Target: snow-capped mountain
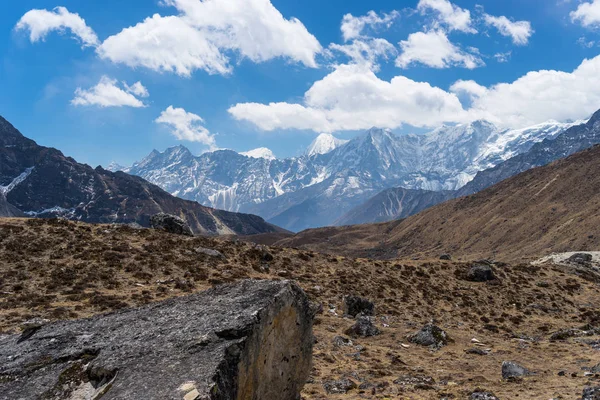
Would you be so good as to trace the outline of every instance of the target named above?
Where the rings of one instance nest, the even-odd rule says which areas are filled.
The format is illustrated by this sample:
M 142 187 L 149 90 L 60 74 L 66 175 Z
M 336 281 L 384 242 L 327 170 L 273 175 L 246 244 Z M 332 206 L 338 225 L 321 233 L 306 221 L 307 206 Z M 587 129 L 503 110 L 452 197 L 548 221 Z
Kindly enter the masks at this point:
M 276 157 L 273 152 L 269 149 L 264 147 L 260 147 L 262 148 L 257 148 L 249 151 L 240 153 L 242 155 L 253 158 L 261 158 L 269 160 L 273 160 L 277 158 Z
M 443 126 L 426 134 L 397 136 L 388 130 L 373 128 L 342 145 L 329 135 L 322 136 L 313 150 L 300 157 L 283 159 L 249 157 L 229 150 L 222 150 L 194 156 L 184 147 L 178 146 L 161 153 L 156 151 L 125 171 L 145 178 L 177 196 L 194 200 L 211 207 L 257 214 L 287 229 L 296 230 L 331 224 L 347 212 L 381 191 L 393 187 L 439 191 L 458 189 L 474 178 L 477 172 L 492 167 L 513 156 L 529 150 L 534 144 L 553 137 L 577 123 L 552 122 L 518 130 L 503 130 L 486 121 L 476 121 L 471 123 L 453 126 Z M 329 151 L 329 143 L 335 143 L 336 147 Z
M 310 144 L 305 153 L 308 157 L 321 154 L 326 154 L 343 145 L 349 141 L 337 138 L 331 134 L 327 133 L 322 133 Z

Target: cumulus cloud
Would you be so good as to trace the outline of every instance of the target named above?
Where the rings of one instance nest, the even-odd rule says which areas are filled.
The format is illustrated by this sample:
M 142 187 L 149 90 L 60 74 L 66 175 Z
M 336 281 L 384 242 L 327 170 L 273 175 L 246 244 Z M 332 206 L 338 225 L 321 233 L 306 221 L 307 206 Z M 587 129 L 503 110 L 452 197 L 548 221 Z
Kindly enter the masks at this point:
M 491 86 L 485 94 L 474 100 L 469 113 L 473 119 L 483 118 L 503 126 L 516 127 L 521 127 L 550 120 L 582 119 L 587 117 L 600 108 L 600 93 L 597 89 L 600 85 L 600 55 L 590 60 L 585 60 L 573 72 L 567 72 L 552 70 L 531 71 L 522 77 L 511 83 L 503 83 Z
M 159 71 L 173 72 L 183 76 L 189 76 L 194 70 L 203 70 L 211 74 L 226 74 L 231 72 L 230 57 L 233 52 L 254 62 L 261 62 L 280 57 L 312 67 L 317 67 L 315 56 L 323 49 L 318 41 L 297 18 L 285 19 L 269 0 L 163 0 L 164 5 L 175 7 L 180 15 L 163 17 L 157 14 L 108 38 L 97 50 L 100 57 L 132 67 L 144 67 Z
M 367 129 L 373 126 L 395 128 L 405 123 L 415 126 L 434 126 L 444 121 L 457 121 L 466 116 L 456 95 L 449 93 L 426 82 L 417 82 L 402 76 L 395 77 L 389 81 L 379 79 L 374 72 L 360 65 L 341 65 L 321 80 L 316 82 L 305 94 L 303 104 L 277 103 L 266 104 L 246 103 L 234 105 L 228 111 L 235 119 L 249 121 L 262 130 L 269 131 L 277 129 L 305 129 L 320 132 Z
M 361 37 L 365 28 L 370 27 L 375 28 L 383 26 L 383 27 L 388 28 L 393 24 L 394 20 L 400 16 L 399 12 L 393 11 L 388 14 L 383 13 L 380 17 L 375 11 L 369 11 L 366 15 L 362 16 L 356 17 L 349 13 L 344 15 L 341 26 L 341 29 L 344 41 L 347 41 Z
M 147 88 L 144 87 L 140 81 L 137 82 L 130 86 L 125 82 L 122 82 L 127 92 L 143 98 L 149 97 L 149 93 L 147 89 Z
M 250 122 L 261 130 L 270 131 L 281 129 L 305 129 L 320 132 L 367 129 L 373 126 L 396 128 L 404 124 L 420 127 L 433 127 L 442 123 L 467 122 L 483 118 L 503 127 L 519 128 L 551 120 L 584 119 L 600 108 L 600 56 L 589 60 L 584 60 L 578 68 L 571 72 L 551 70 L 533 71 L 510 83 L 501 83 L 486 87 L 474 81 L 457 81 L 447 91 L 424 82 L 417 82 L 403 76 L 397 76 L 388 81 L 379 79 L 374 72 L 360 65 L 341 65 L 321 80 L 315 82 L 300 103 L 243 103 L 232 106 L 228 112 L 236 119 Z M 466 96 L 470 99 L 468 107 L 461 104 L 458 96 Z
M 594 0 L 591 2 L 584 2 L 580 4 L 576 10 L 570 13 L 571 20 L 574 22 L 579 22 L 582 26 L 587 27 L 596 27 L 600 26 L 600 0 Z
M 418 32 L 409 35 L 408 39 L 399 43 L 402 51 L 396 61 L 396 65 L 402 68 L 406 68 L 414 63 L 419 63 L 436 68 L 447 68 L 453 66 L 461 66 L 470 69 L 476 68 L 485 64 L 479 56 L 463 51 L 457 46 L 450 42 L 444 31 L 440 30 L 425 32 Z
M 453 4 L 448 0 L 420 0 L 417 6 L 417 10 L 422 14 L 424 14 L 431 11 L 437 14 L 437 25 L 442 25 L 446 26 L 451 30 L 456 30 L 468 33 L 477 33 L 477 30 L 472 27 L 472 23 L 470 11 L 461 8 Z
M 31 10 L 24 14 L 15 27 L 16 30 L 24 30 L 29 31 L 29 38 L 32 43 L 45 39 L 48 33 L 55 31 L 63 34 L 66 30 L 70 30 L 73 36 L 82 43 L 83 47 L 93 47 L 99 44 L 98 38 L 94 32 L 78 14 L 69 12 L 65 7 L 57 7 L 51 11 L 40 9 Z
M 486 24 L 494 27 L 504 36 L 510 37 L 515 45 L 524 45 L 528 44 L 530 38 L 534 31 L 533 30 L 530 21 L 516 21 L 514 22 L 503 16 L 496 17 L 488 14 L 484 14 L 484 20 Z
M 397 50 L 394 45 L 389 42 L 385 39 L 379 38 L 366 38 L 364 39 L 357 39 L 348 44 L 336 44 L 332 43 L 329 47 L 330 51 L 338 52 L 345 55 L 354 63 L 361 64 L 365 64 L 371 67 L 375 71 L 379 70 L 378 60 L 381 58 L 387 59 L 396 55 L 397 54 Z
M 132 86 L 134 92 L 130 91 L 130 87 L 124 84 L 125 90 L 119 87 L 117 81 L 106 76 L 103 76 L 97 85 L 89 89 L 85 90 L 81 88 L 77 88 L 75 92 L 75 97 L 70 103 L 77 106 L 121 107 L 127 106 L 137 108 L 147 106 L 135 96 L 136 94 L 141 97 L 147 97 L 148 93 L 145 87 L 139 81 Z
M 200 116 L 189 112 L 182 108 L 175 108 L 169 105 L 154 122 L 170 126 L 172 135 L 179 140 L 197 142 L 205 144 L 212 150 L 217 149 L 215 138 L 203 125 L 205 121 Z

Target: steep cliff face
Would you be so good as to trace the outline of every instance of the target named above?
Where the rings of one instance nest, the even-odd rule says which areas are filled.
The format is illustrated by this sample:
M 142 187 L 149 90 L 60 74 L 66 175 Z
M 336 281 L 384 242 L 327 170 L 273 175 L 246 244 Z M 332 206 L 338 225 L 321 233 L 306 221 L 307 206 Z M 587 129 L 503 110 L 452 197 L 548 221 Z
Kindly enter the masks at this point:
M 99 167 L 95 169 L 65 156 L 58 150 L 41 146 L 26 138 L 8 122 L 0 117 L 0 194 L 8 204 L 0 209 L 6 211 L 1 215 L 24 214 L 34 217 L 50 217 L 57 216 L 89 222 L 124 223 L 136 222 L 144 226 L 149 226 L 150 216 L 162 212 L 180 216 L 186 220 L 195 233 L 216 234 L 254 234 L 281 231 L 276 227 L 267 223 L 260 217 L 212 209 L 191 201 L 187 201 L 173 196 L 142 178 L 121 172 L 111 172 Z
M 180 399 L 240 400 L 267 399 L 297 400 L 310 372 L 312 348 L 312 315 L 306 295 L 296 284 L 285 281 L 248 281 L 217 287 L 196 295 L 173 299 L 144 307 L 79 321 L 61 322 L 44 326 L 32 325 L 20 335 L 0 336 L 0 379 L 0 399 L 32 399 L 36 398 L 79 399 Z

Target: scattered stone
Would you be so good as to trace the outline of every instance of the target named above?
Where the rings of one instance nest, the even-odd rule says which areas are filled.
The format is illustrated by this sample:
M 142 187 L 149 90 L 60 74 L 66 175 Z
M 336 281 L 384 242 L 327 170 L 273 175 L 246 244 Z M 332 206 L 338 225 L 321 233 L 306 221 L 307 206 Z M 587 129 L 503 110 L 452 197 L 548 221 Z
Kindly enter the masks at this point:
M 600 400 L 600 386 L 595 386 L 597 387 L 586 387 L 583 391 L 581 400 Z
M 345 297 L 345 314 L 350 316 L 355 317 L 359 314 L 367 316 L 374 316 L 374 303 L 364 298 L 357 296 L 351 295 Z
M 333 338 L 332 342 L 335 348 L 336 347 L 349 347 L 353 345 L 353 343 L 351 339 L 341 336 L 337 336 Z
M 560 376 L 566 376 L 566 371 L 562 370 L 560 371 L 559 371 L 557 375 Z
M 587 253 L 577 253 L 570 256 L 567 260 L 568 262 L 580 265 L 586 265 L 592 262 L 593 258 L 591 254 Z
M 585 331 L 578 329 L 564 329 L 553 333 L 550 337 L 550 341 L 562 341 L 567 340 L 567 339 L 572 337 L 591 336 L 591 332 L 589 335 L 587 331 Z
M 441 260 L 445 260 L 448 261 L 452 260 L 452 258 L 450 254 L 442 254 L 439 259 Z
M 495 276 L 492 267 L 488 265 L 475 265 L 467 272 L 467 280 L 474 282 L 483 282 L 495 280 Z
M 220 252 L 218 250 L 201 247 L 195 248 L 195 252 L 200 254 L 204 254 L 211 257 L 220 258 L 225 259 L 226 257 Z
M 600 363 L 596 365 L 590 369 L 591 372 L 596 373 L 600 373 Z
M 236 284 L 219 286 L 205 292 L 82 320 L 57 322 L 41 326 L 37 333 L 28 339 L 18 343 L 20 335 L 0 335 L 0 377 L 0 399 L 93 399 L 139 399 L 142 391 L 148 399 L 228 399 L 241 398 L 297 400 L 310 372 L 313 340 L 311 315 L 307 297 L 296 284 L 288 281 L 248 280 Z
M 506 380 L 514 379 L 523 377 L 531 374 L 529 370 L 518 364 L 514 362 L 510 361 L 504 361 L 502 364 L 502 378 Z
M 352 380 L 348 378 L 344 378 L 334 381 L 328 381 L 323 384 L 324 388 L 328 394 L 344 394 L 351 390 L 358 388 L 357 383 Z
M 483 391 L 480 389 L 476 389 L 471 395 L 469 399 L 472 400 L 500 400 L 492 393 L 487 391 Z
M 193 232 L 189 226 L 184 220 L 177 216 L 164 213 L 160 213 L 151 217 L 150 221 L 151 227 L 158 230 L 162 230 L 169 233 L 189 236 L 193 236 Z
M 434 378 L 426 375 L 420 374 L 415 375 L 403 375 L 393 381 L 393 383 L 404 386 L 411 385 L 423 387 L 427 387 L 426 391 L 427 389 L 433 389 L 433 385 L 436 383 Z
M 447 345 L 450 339 L 446 332 L 437 326 L 430 323 L 425 325 L 422 329 L 414 334 L 409 336 L 408 339 L 411 342 L 423 346 L 429 346 L 433 348 L 440 348 L 445 345 Z
M 464 351 L 468 354 L 481 355 L 488 355 L 490 351 L 486 350 L 477 348 L 470 348 Z
M 356 323 L 349 328 L 344 332 L 347 335 L 354 337 L 367 337 L 379 335 L 382 332 L 373 324 L 372 317 L 364 316 L 358 316 Z

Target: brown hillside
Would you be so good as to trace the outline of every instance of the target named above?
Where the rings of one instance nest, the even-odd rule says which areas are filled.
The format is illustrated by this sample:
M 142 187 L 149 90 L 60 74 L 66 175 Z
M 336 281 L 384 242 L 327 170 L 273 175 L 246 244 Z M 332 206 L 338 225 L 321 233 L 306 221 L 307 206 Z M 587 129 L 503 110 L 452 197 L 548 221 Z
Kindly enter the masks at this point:
M 202 237 L 181 237 L 147 229 L 138 230 L 118 225 L 91 225 L 60 220 L 0 219 L 0 332 L 19 330 L 23 321 L 38 317 L 54 320 L 83 317 L 183 295 L 221 283 L 247 278 L 296 280 L 313 300 L 325 308 L 316 318 L 312 375 L 303 393 L 304 400 L 413 399 L 468 399 L 477 387 L 492 392 L 500 399 L 578 399 L 584 387 L 600 384 L 600 376 L 588 370 L 600 362 L 600 337 L 592 327 L 600 325 L 600 277 L 585 267 L 545 265 L 541 266 L 496 264 L 492 266 L 497 280 L 475 283 L 464 278 L 471 264 L 445 261 L 379 261 L 329 256 L 302 250 L 263 247 L 244 242 Z M 352 338 L 352 343 L 333 344 L 355 320 L 343 316 L 343 297 L 350 294 L 365 296 L 375 302 L 375 326 L 382 331 L 378 336 Z M 454 340 L 437 351 L 409 343 L 406 337 L 433 319 Z M 519 362 L 536 373 L 520 382 L 501 380 L 501 364 L 506 360 Z M 344 393 L 326 393 L 325 386 L 346 377 L 357 385 Z M 586 331 L 573 331 L 574 338 L 566 334 L 557 341 L 549 340 L 553 333 L 564 328 L 582 328 Z M 0 382 L 11 377 L 2 374 L 4 362 L 0 358 Z M 202 248 L 220 251 L 222 256 L 208 254 Z
M 324 252 L 381 258 L 432 256 L 449 253 L 456 257 L 481 258 L 495 258 L 507 261 L 543 256 L 552 252 L 595 250 L 600 247 L 600 145 L 545 166 L 533 169 L 506 180 L 479 193 L 444 203 L 401 221 L 379 224 L 309 230 L 276 243 L 281 246 L 306 248 Z

